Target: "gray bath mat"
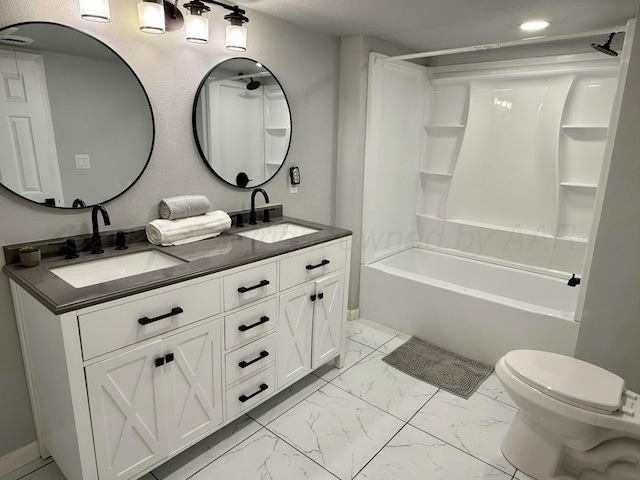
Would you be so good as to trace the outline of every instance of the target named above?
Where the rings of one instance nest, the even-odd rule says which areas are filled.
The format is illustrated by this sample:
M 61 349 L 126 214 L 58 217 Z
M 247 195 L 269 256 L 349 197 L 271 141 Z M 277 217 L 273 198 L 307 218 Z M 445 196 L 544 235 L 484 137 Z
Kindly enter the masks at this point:
M 383 361 L 409 375 L 439 387 L 461 397 L 467 399 L 492 372 L 493 367 L 467 358 L 444 349 L 416 337 L 412 338 L 382 359 Z

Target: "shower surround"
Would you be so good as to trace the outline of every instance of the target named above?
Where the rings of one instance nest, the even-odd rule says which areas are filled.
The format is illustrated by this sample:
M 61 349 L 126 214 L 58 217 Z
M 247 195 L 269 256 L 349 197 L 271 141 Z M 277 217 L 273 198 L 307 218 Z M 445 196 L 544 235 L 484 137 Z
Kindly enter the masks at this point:
M 579 325 L 574 320 L 579 288 L 565 285 L 571 273 L 582 274 L 600 178 L 607 134 L 618 83 L 620 60 L 595 53 L 430 68 L 406 62 L 375 62 L 384 56 L 373 53 L 370 59 L 364 198 L 360 310 L 364 317 L 416 335 L 473 358 L 488 361 L 514 348 L 531 348 L 573 354 Z M 563 308 L 551 313 L 535 292 L 528 292 L 530 299 L 496 320 L 491 309 L 480 308 L 488 302 L 512 306 L 519 290 L 540 288 L 546 276 L 555 297 L 562 298 Z M 455 256 L 449 263 L 456 273 L 443 285 L 432 260 L 422 262 L 427 267 L 402 269 L 399 265 L 418 264 L 425 254 L 404 252 L 400 259 L 386 258 L 415 247 L 439 254 Z M 464 283 L 478 261 L 501 266 L 513 295 L 490 295 L 498 270 L 488 268 L 470 293 Z M 497 337 L 489 350 L 458 339 L 464 333 L 486 343 L 491 335 Z M 383 304 L 403 302 L 394 316 Z M 526 283 L 527 275 L 539 275 L 539 284 Z M 451 307 L 436 302 L 437 296 L 445 296 Z M 386 286 L 387 296 L 374 285 L 382 281 Z

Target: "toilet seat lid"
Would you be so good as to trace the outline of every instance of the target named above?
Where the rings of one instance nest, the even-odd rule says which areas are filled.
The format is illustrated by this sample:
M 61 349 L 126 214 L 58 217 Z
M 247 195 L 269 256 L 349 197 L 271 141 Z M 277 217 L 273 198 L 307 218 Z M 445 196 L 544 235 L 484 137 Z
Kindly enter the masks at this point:
M 606 370 L 594 365 L 571 357 L 549 352 L 529 350 L 514 350 L 505 355 L 505 363 L 516 376 L 529 385 L 559 400 L 581 408 L 601 413 L 610 413 L 616 410 L 621 406 L 625 383 L 622 378 Z

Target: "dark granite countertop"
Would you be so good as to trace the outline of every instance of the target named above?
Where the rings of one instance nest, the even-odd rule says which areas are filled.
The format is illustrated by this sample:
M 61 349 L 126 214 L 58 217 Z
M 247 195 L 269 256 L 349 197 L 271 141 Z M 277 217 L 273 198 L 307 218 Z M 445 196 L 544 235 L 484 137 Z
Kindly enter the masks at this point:
M 7 264 L 2 268 L 6 274 L 56 315 L 97 304 L 240 266 L 351 235 L 348 230 L 284 216 L 273 218 L 271 225 L 288 222 L 319 229 L 317 232 L 273 243 L 266 243 L 241 236 L 234 233 L 270 225 L 262 224 L 231 229 L 214 238 L 179 246 L 163 247 L 150 244 L 146 240 L 130 244 L 128 250 L 116 251 L 113 247 L 105 248 L 105 252 L 98 256 L 83 251 L 78 259 L 68 260 L 61 256 L 43 258 L 39 266 L 27 268 L 18 263 Z M 51 272 L 53 268 L 155 249 L 186 261 L 179 265 L 80 288 L 75 288 Z

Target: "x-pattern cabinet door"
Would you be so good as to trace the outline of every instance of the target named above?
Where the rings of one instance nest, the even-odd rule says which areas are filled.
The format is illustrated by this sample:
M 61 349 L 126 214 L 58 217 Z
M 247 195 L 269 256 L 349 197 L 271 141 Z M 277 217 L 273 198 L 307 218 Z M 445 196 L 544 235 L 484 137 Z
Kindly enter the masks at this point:
M 168 397 L 167 408 L 167 417 L 170 452 L 173 452 L 222 422 L 222 386 L 221 375 L 222 369 L 221 346 L 221 321 L 217 320 L 164 339 L 165 359 L 169 354 L 170 361 L 165 365 L 166 383 Z
M 86 368 L 86 374 L 99 478 L 103 480 L 112 480 L 130 477 L 159 461 L 168 454 L 164 417 L 166 406 L 166 397 L 163 386 L 164 369 L 156 367 L 155 360 L 163 356 L 163 342 L 159 340 L 139 348 L 103 361 Z
M 316 368 L 337 355 L 340 351 L 341 346 L 342 330 L 344 291 L 344 272 L 323 278 L 315 283 L 316 299 L 314 303 L 312 368 Z
M 278 323 L 278 354 L 277 365 L 278 389 L 311 370 L 311 347 L 313 312 L 313 304 L 311 297 L 314 292 L 314 285 L 311 284 L 280 296 Z

